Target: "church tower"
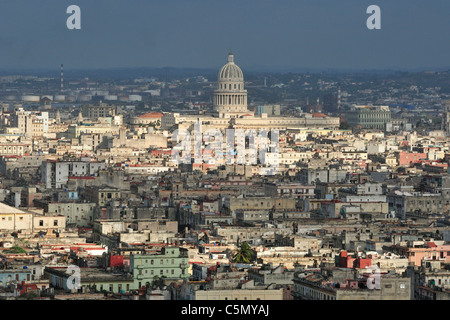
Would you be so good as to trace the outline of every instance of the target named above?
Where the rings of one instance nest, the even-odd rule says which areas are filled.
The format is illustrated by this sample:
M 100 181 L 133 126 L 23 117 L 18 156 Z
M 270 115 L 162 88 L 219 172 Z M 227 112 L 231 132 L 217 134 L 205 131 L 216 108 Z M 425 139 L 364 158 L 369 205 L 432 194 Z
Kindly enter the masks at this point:
M 234 55 L 230 52 L 228 56 L 228 62 L 220 70 L 218 74 L 217 88 L 214 92 L 214 109 L 218 112 L 220 117 L 234 117 L 244 113 L 248 113 L 247 106 L 247 90 L 244 89 L 244 79 L 242 70 L 234 63 Z

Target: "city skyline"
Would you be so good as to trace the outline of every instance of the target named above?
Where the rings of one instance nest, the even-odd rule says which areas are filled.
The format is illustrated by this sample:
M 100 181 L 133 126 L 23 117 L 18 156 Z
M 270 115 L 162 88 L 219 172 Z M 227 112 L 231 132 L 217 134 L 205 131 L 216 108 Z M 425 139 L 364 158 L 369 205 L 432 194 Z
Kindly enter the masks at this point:
M 51 69 L 63 62 L 69 69 L 94 69 L 160 67 L 215 69 L 221 62 L 220 57 L 232 50 L 243 68 L 250 71 L 343 70 L 385 70 L 390 69 L 413 70 L 440 69 L 449 67 L 447 54 L 450 46 L 442 37 L 450 27 L 445 15 L 450 9 L 450 2 L 435 0 L 432 5 L 418 1 L 392 3 L 382 0 L 373 3 L 368 1 L 349 1 L 345 3 L 333 3 L 329 1 L 284 3 L 273 3 L 269 1 L 233 1 L 212 3 L 201 0 L 173 1 L 169 3 L 134 1 L 127 5 L 122 1 L 111 3 L 104 1 L 90 2 L 81 0 L 76 3 L 62 1 L 55 4 L 49 1 L 41 1 L 39 5 L 28 1 L 19 1 L 3 4 L 0 40 L 0 69 Z M 368 30 L 365 24 L 369 16 L 365 11 L 372 3 L 381 7 L 381 30 Z M 68 30 L 65 23 L 69 16 L 65 10 L 73 3 L 81 8 L 81 30 Z
M 144 314 L 155 304 L 168 316 L 280 316 L 310 300 L 333 301 L 450 300 L 450 64 L 447 57 L 450 47 L 447 38 L 449 2 L 348 0 L 344 2 L 244 0 L 214 1 L 198 0 L 164 2 L 136 0 L 58 2 L 20 0 L 0 6 L 0 301 L 130 301 L 149 301 Z

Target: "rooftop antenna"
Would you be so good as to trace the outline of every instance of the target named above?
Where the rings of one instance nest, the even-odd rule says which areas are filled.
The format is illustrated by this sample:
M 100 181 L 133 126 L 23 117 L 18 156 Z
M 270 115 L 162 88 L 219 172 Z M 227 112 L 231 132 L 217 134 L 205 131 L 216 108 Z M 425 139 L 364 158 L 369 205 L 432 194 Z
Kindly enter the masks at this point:
M 338 89 L 338 94 L 337 105 L 337 109 L 340 110 L 341 108 L 341 87 L 339 84 Z
M 61 64 L 61 77 L 60 82 L 61 80 L 60 86 L 60 90 L 62 94 L 64 88 L 63 81 L 63 64 Z

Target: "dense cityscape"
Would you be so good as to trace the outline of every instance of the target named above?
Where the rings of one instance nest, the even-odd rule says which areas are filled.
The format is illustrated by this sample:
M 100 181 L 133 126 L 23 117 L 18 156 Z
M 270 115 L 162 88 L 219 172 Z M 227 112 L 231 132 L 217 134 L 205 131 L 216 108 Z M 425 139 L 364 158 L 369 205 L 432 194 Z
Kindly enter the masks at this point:
M 450 181 L 449 170 L 450 102 L 450 72 L 314 73 L 244 73 L 238 65 L 238 57 L 230 52 L 221 66 L 211 72 L 162 68 L 146 75 L 88 77 L 73 75 L 65 78 L 63 64 L 53 76 L 1 75 L 0 146 L 0 300 L 441 300 L 450 299 Z M 269 129 L 270 136 L 260 134 Z

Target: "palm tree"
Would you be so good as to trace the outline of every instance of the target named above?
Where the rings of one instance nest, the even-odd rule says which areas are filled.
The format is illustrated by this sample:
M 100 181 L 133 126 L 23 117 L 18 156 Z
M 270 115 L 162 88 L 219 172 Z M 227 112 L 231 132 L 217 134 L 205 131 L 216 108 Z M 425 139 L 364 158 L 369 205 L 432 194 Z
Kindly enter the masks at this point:
M 246 242 L 243 242 L 239 249 L 237 251 L 233 258 L 235 262 L 240 263 L 250 263 L 253 259 L 254 261 L 254 250 L 252 250 L 250 245 Z

